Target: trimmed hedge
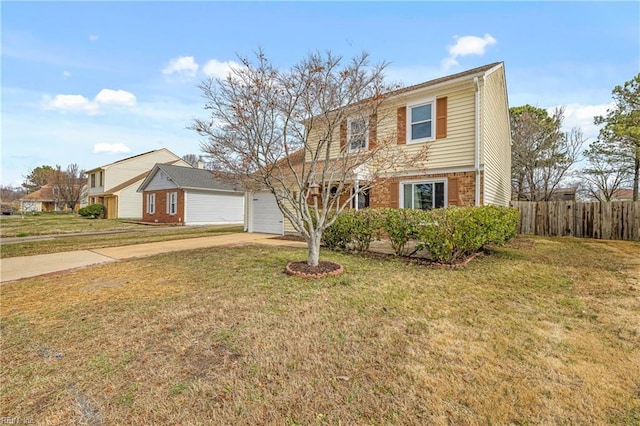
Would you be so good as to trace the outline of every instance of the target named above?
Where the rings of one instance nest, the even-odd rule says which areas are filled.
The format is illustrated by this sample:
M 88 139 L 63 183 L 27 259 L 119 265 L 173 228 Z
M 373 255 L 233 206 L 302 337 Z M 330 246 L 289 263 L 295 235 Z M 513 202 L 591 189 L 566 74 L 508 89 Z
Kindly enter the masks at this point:
M 84 217 L 96 218 L 100 216 L 104 213 L 105 209 L 105 206 L 101 204 L 93 204 L 82 208 L 78 210 L 78 214 Z
M 384 238 L 388 239 L 395 254 L 399 256 L 409 256 L 422 250 L 429 259 L 438 262 L 452 264 L 479 251 L 488 244 L 493 243 L 500 245 L 505 243 L 517 235 L 517 229 L 519 214 L 517 209 L 494 206 L 453 208 L 452 207 L 428 211 L 405 209 L 376 209 L 352 210 L 341 213 L 334 224 L 323 232 L 323 242 L 328 248 L 345 250 L 366 251 L 372 241 Z M 413 241 L 416 246 L 408 244 Z

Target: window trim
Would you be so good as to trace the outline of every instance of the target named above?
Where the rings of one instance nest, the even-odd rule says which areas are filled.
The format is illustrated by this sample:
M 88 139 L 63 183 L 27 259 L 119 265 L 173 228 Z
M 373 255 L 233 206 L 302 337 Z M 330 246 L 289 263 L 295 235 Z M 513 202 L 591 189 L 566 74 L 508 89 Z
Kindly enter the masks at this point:
M 412 180 L 400 181 L 398 191 L 399 208 L 405 209 L 404 196 L 404 185 L 427 184 L 444 183 L 443 194 L 443 208 L 447 208 L 449 204 L 448 199 L 448 178 L 434 178 L 432 179 L 424 179 Z M 438 207 L 433 207 L 433 209 L 440 208 Z M 411 209 L 415 209 L 415 207 L 411 207 Z M 412 206 L 414 203 L 412 201 Z M 434 192 L 435 194 L 435 187 Z M 435 197 L 434 200 L 435 203 Z
M 437 116 L 436 105 L 436 97 L 431 97 L 427 98 L 422 98 L 416 101 L 406 104 L 406 144 L 414 144 L 435 141 L 437 132 L 436 129 Z M 431 136 L 426 138 L 412 139 L 412 126 L 413 124 L 411 116 L 412 109 L 421 106 L 428 105 L 431 104 L 431 118 L 426 121 L 431 121 Z
M 365 150 L 369 149 L 369 120 L 364 117 L 351 117 L 347 119 L 347 131 L 346 140 L 348 152 L 355 152 L 359 150 Z M 364 138 L 365 142 L 363 146 L 356 148 L 352 148 L 351 141 L 351 124 L 356 121 L 362 121 L 364 124 Z
M 96 186 L 96 174 L 94 173 L 92 173 L 90 179 L 91 183 L 90 181 L 91 188 L 95 188 Z
M 147 193 L 147 197 L 146 212 L 148 214 L 155 214 L 156 200 L 156 194 L 154 193 Z
M 177 210 L 178 198 L 177 193 L 178 192 L 174 191 L 172 192 L 168 192 L 167 195 L 167 214 L 172 216 L 177 214 Z

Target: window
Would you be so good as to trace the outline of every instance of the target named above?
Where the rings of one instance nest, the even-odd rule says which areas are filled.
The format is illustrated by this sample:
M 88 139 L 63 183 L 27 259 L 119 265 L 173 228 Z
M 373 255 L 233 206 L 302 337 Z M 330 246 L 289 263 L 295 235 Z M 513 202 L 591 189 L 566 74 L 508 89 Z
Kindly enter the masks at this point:
M 177 192 L 171 192 L 167 194 L 167 214 L 174 215 L 177 213 Z
M 368 140 L 367 129 L 367 121 L 363 118 L 358 118 L 354 119 L 350 119 L 348 122 L 348 135 L 349 151 L 355 151 L 359 149 L 366 149 Z
M 91 188 L 95 188 L 96 186 L 96 177 L 95 173 L 92 173 L 91 176 Z
M 369 207 L 369 202 L 370 198 L 368 189 L 359 192 L 356 197 L 352 198 L 351 207 L 358 210 L 363 209 Z M 352 189 L 352 196 L 355 190 L 356 189 Z
M 401 188 L 402 192 L 403 200 L 402 204 L 403 208 L 429 210 L 444 207 L 445 205 L 445 181 L 434 181 L 432 182 L 425 182 L 403 183 Z
M 103 172 L 101 171 L 99 175 L 99 186 L 102 187 L 103 185 Z
M 154 214 L 155 212 L 156 193 L 149 193 L 148 195 L 147 193 L 146 213 L 150 214 Z
M 409 143 L 421 142 L 434 139 L 434 122 L 433 118 L 434 108 L 434 102 L 432 101 L 406 106 L 408 109 L 407 113 L 409 121 L 409 125 L 407 127 L 407 139 Z

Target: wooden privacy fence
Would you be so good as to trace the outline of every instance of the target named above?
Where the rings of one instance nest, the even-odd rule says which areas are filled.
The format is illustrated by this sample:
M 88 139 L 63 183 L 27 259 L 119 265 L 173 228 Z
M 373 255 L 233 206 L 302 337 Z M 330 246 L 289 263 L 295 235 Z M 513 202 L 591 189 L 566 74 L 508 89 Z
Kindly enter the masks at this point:
M 586 203 L 570 201 L 529 202 L 517 201 L 512 201 L 511 206 L 520 210 L 520 216 L 519 233 L 547 236 L 570 236 L 601 239 L 640 240 L 640 202 L 627 201 L 599 202 Z

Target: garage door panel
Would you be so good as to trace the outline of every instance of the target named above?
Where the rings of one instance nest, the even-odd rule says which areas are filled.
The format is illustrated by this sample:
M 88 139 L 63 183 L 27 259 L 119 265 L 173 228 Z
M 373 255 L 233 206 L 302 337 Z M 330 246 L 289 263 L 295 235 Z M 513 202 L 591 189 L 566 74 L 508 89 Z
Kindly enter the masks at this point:
M 186 215 L 185 220 L 186 224 L 225 224 L 242 223 L 244 219 L 244 198 L 243 194 L 200 192 L 190 192 L 186 196 Z
M 259 192 L 253 194 L 251 201 L 251 232 L 283 235 L 283 216 L 277 205 L 274 195 L 269 192 Z

